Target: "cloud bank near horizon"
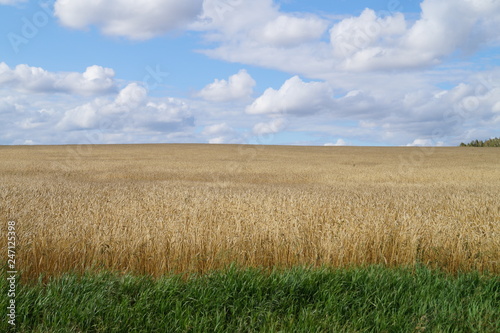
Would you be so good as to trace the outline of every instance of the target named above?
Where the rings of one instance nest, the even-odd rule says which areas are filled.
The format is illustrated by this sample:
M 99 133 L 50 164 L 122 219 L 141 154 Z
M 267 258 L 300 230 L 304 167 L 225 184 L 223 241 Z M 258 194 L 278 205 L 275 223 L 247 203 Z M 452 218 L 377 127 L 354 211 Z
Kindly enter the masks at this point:
M 56 0 L 53 13 L 63 27 L 84 30 L 94 26 L 103 34 L 139 42 L 181 31 L 197 34 L 204 45 L 197 51 L 211 58 L 241 65 L 239 71 L 228 76 L 215 78 L 187 97 L 166 96 L 153 98 L 144 82 L 119 80 L 114 69 L 93 64 L 79 72 L 55 72 L 23 63 L 12 68 L 0 61 L 0 119 L 3 125 L 0 140 L 2 144 L 46 143 L 86 143 L 88 135 L 100 134 L 96 143 L 169 142 L 258 143 L 261 136 L 274 136 L 277 143 L 330 145 L 365 143 L 391 145 L 454 145 L 461 141 L 498 135 L 500 124 L 500 69 L 493 60 L 488 68 L 464 62 L 482 50 L 499 48 L 500 2 L 485 0 L 423 0 L 418 18 L 410 18 L 397 9 L 377 12 L 368 8 L 359 14 L 339 17 L 302 12 L 285 12 L 272 0 L 223 0 L 153 1 L 139 5 L 123 0 L 99 2 Z M 252 75 L 252 67 L 282 71 L 290 75 L 281 85 L 257 90 L 258 81 Z M 1 1 L 1 5 L 17 5 L 23 1 Z M 307 133 L 309 139 L 300 139 L 300 133 Z

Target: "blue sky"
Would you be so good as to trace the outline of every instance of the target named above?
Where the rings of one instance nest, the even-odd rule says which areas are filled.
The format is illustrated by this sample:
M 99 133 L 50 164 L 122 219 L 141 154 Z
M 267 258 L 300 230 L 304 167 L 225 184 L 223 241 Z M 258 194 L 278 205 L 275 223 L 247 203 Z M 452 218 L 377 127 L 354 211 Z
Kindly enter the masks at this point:
M 489 0 L 428 0 L 338 1 L 206 0 L 151 0 L 134 3 L 126 0 L 92 1 L 77 0 L 37 1 L 0 0 L 0 144 L 135 143 L 246 143 L 312 145 L 456 145 L 463 141 L 500 136 L 500 36 L 497 31 L 500 23 L 500 2 Z

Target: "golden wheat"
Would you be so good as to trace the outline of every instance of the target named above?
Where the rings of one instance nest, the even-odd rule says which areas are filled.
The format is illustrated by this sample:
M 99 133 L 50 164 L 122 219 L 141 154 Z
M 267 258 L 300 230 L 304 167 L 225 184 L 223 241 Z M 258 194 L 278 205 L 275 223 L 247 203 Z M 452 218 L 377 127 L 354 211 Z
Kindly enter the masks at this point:
M 71 270 L 106 269 L 161 275 L 167 272 L 203 272 L 236 262 L 244 266 L 285 267 L 296 265 L 327 265 L 340 266 L 378 264 L 393 266 L 420 263 L 454 272 L 462 270 L 500 271 L 500 151 L 493 148 L 387 148 L 245 146 L 227 145 L 105 145 L 101 146 L 72 146 L 0 147 L 0 218 L 2 234 L 6 234 L 8 220 L 15 220 L 17 227 L 17 266 L 26 278 L 55 275 Z M 6 248 L 6 236 L 0 242 Z

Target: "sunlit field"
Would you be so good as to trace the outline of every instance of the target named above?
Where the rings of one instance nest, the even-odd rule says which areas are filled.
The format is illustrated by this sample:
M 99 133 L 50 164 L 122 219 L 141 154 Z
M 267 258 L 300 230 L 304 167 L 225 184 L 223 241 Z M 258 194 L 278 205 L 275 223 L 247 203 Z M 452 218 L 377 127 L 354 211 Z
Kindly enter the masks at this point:
M 12 283 L 9 265 L 2 266 L 0 289 L 10 291 L 0 298 L 0 307 L 8 310 L 15 290 L 17 332 L 254 332 L 262 331 L 343 332 L 499 332 L 498 314 L 500 289 L 500 154 L 497 148 L 395 148 L 248 146 L 228 145 L 105 145 L 91 146 L 0 147 L 0 215 L 2 235 L 7 235 L 9 225 L 15 225 L 15 263 L 17 287 Z M 6 320 L 0 321 L 0 331 L 7 331 L 15 326 Z M 7 237 L 1 238 L 2 249 L 8 249 Z M 3 251 L 4 263 L 9 259 Z
M 453 273 L 464 271 L 500 272 L 500 152 L 494 148 L 434 148 L 291 147 L 275 146 L 199 145 L 98 145 L 94 146 L 64 146 L 0 147 L 0 215 L 2 234 L 6 233 L 7 221 L 15 220 L 17 230 L 17 268 L 26 280 L 69 272 L 101 270 L 160 276 L 169 273 L 203 273 L 236 264 L 242 267 L 275 268 L 328 266 L 333 268 L 379 264 L 387 267 L 421 265 Z

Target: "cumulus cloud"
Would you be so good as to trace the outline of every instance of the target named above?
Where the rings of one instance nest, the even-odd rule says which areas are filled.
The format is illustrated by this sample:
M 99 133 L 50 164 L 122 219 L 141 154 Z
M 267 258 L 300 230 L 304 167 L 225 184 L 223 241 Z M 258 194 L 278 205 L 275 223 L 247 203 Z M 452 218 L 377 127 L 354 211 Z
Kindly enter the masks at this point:
M 427 67 L 439 64 L 447 57 L 457 51 L 468 53 L 474 52 L 478 47 L 498 39 L 498 35 L 493 32 L 493 22 L 500 23 L 500 3 L 487 0 L 474 1 L 464 0 L 426 0 L 421 3 L 421 17 L 411 26 L 401 13 L 395 13 L 391 16 L 383 18 L 377 16 L 373 10 L 367 9 L 358 17 L 348 18 L 334 25 L 330 30 L 331 42 L 335 56 L 339 59 L 344 59 L 341 63 L 341 68 L 349 70 L 379 70 L 405 68 Z
M 289 47 L 298 45 L 319 39 L 325 31 L 327 27 L 327 22 L 314 16 L 302 17 L 296 17 L 282 14 L 268 23 L 260 29 L 256 29 L 255 33 L 257 38 L 265 43 L 276 46 L 283 47 Z
M 205 0 L 203 15 L 191 28 L 202 32 L 205 40 L 215 43 L 216 47 L 199 51 L 209 56 L 232 62 L 239 62 L 287 71 L 295 73 L 307 73 L 314 69 L 320 72 L 324 72 L 326 67 L 331 66 L 330 51 L 327 43 L 318 43 L 328 29 L 329 21 L 316 15 L 299 13 L 288 13 L 280 12 L 279 7 L 271 0 L 238 1 Z M 221 7 L 221 3 L 228 4 Z
M 49 132 L 56 136 L 61 136 L 61 133 L 55 131 L 55 120 L 58 116 L 57 111 L 48 104 L 52 104 L 45 101 L 31 101 L 32 95 L 28 99 L 24 96 L 1 89 L 0 90 L 0 144 L 24 144 L 29 140 L 36 144 L 43 144 L 48 142 L 44 140 L 44 133 Z
M 307 83 L 294 78 L 295 84 L 286 83 L 278 90 L 270 88 L 247 108 L 247 113 L 274 116 L 278 114 L 286 116 L 287 129 L 292 132 L 314 132 L 316 136 L 330 137 L 334 134 L 342 137 L 345 142 L 364 142 L 397 145 L 429 145 L 454 144 L 475 136 L 486 137 L 496 134 L 500 115 L 498 97 L 500 93 L 500 83 L 497 70 L 492 72 L 484 72 L 471 75 L 453 87 L 445 90 L 430 85 L 414 91 L 393 91 L 389 94 L 376 94 L 363 90 L 351 90 L 344 94 L 333 97 L 330 93 L 319 94 L 322 108 L 317 109 L 304 107 L 313 101 L 318 92 L 331 90 L 326 82 L 320 82 L 324 87 L 320 89 L 297 89 L 309 93 L 299 96 L 301 101 L 289 100 L 284 96 L 296 95 L 295 91 L 289 88 L 288 95 L 283 87 L 292 87 Z M 272 132 L 273 127 L 263 122 L 253 128 L 254 133 L 263 132 Z M 287 100 L 291 109 L 295 112 L 287 112 Z M 331 144 L 342 144 L 339 140 Z
M 384 18 L 377 17 L 376 13 L 370 9 L 365 9 L 359 17 L 353 17 L 347 18 L 334 25 L 330 30 L 330 38 L 335 56 L 339 58 L 353 56 L 359 49 L 363 49 L 372 46 L 376 46 L 383 43 L 392 44 L 397 41 L 393 38 L 406 32 L 406 22 L 404 16 L 400 13 Z
M 208 32 L 205 36 L 208 40 L 230 43 L 262 44 L 279 47 L 291 47 L 312 41 L 321 37 L 328 27 L 328 21 L 313 15 L 284 13 L 279 11 L 279 7 L 271 0 L 237 1 L 204 0 L 203 13 L 198 21 L 191 26 L 192 29 Z
M 57 95 L 47 99 L 46 94 L 34 94 L 28 91 L 22 92 L 7 87 L 0 90 L 0 142 L 4 144 L 22 144 L 31 140 L 36 144 L 53 143 L 195 142 L 226 143 L 241 143 L 251 139 L 261 143 L 287 128 L 287 133 L 298 133 L 303 143 L 316 144 L 330 143 L 334 145 L 358 143 L 396 145 L 452 145 L 478 138 L 497 136 L 500 122 L 500 84 L 498 71 L 473 74 L 449 89 L 430 87 L 413 91 L 393 92 L 387 95 L 376 95 L 369 91 L 359 89 L 333 94 L 327 82 L 305 82 L 296 76 L 288 80 L 278 89 L 269 88 L 247 108 L 258 113 L 227 112 L 227 104 L 210 103 L 211 116 L 206 115 L 206 102 L 198 100 L 183 100 L 175 98 L 154 98 L 148 95 L 147 89 L 136 83 L 130 83 L 117 92 L 109 95 L 96 97 Z M 318 101 L 317 107 L 312 107 L 315 95 Z M 97 139 L 88 140 L 88 135 L 97 135 Z M 197 126 L 201 131 L 195 130 L 194 124 L 195 116 Z M 295 141 L 282 141 L 282 135 L 279 143 L 291 143 Z M 330 141 L 332 136 L 343 140 Z
M 204 12 L 210 19 L 205 25 L 199 24 L 198 28 L 206 31 L 205 38 L 218 44 L 215 48 L 202 51 L 207 55 L 224 60 L 268 67 L 315 78 L 323 78 L 327 75 L 333 76 L 341 72 L 368 72 L 401 69 L 411 69 L 428 68 L 438 65 L 458 52 L 469 54 L 486 45 L 492 45 L 500 40 L 496 27 L 500 24 L 500 2 L 488 0 L 424 0 L 421 4 L 420 17 L 415 21 L 398 12 L 377 13 L 373 10 L 366 9 L 358 16 L 347 17 L 339 21 L 325 19 L 315 15 L 294 15 L 282 12 L 269 0 L 257 0 L 255 7 L 242 4 L 228 8 L 224 12 L 223 19 L 208 6 Z M 329 41 L 324 41 L 324 32 L 329 28 Z M 254 19 L 246 21 L 246 17 Z
M 400 13 L 384 18 L 377 17 L 376 13 L 370 9 L 365 9 L 359 17 L 355 17 L 347 18 L 334 25 L 330 30 L 330 41 L 332 45 L 333 57 L 339 60 L 339 67 L 343 66 L 347 69 L 352 69 L 358 62 L 365 61 L 371 57 L 382 52 L 384 46 L 397 46 L 400 36 L 406 32 L 406 22 L 404 16 Z M 346 61 L 342 62 L 343 58 Z
M 120 130 L 127 131 L 127 129 L 136 131 L 140 129 L 144 131 L 163 132 L 170 132 L 182 130 L 185 127 L 194 125 L 194 119 L 187 104 L 175 98 L 165 98 L 157 102 L 152 100 L 147 95 L 147 90 L 143 87 L 135 83 L 131 83 L 121 90 L 114 100 L 98 98 L 90 102 L 76 107 L 65 112 L 61 119 L 57 124 L 56 128 L 63 131 L 96 129 L 105 130 Z
M 335 115 L 345 117 L 356 118 L 369 116 L 374 117 L 380 116 L 380 109 L 374 108 L 374 106 L 384 106 L 386 111 L 390 111 L 391 109 L 386 101 L 379 100 L 370 94 L 360 90 L 352 90 L 347 92 L 344 96 L 335 99 Z
M 324 146 L 346 146 L 347 144 L 347 142 L 346 141 L 342 139 L 338 139 L 335 143 L 325 143 Z
M 268 67 L 314 78 L 322 78 L 327 74 L 334 75 L 339 72 L 350 71 L 360 72 L 405 69 L 427 68 L 437 65 L 457 52 L 472 53 L 482 46 L 498 42 L 500 38 L 496 30 L 500 22 L 500 2 L 488 0 L 424 0 L 421 4 L 420 17 L 416 20 L 409 19 L 399 12 L 376 13 L 373 9 L 366 9 L 359 15 L 338 20 L 311 14 L 282 12 L 273 0 L 236 1 L 202 0 L 177 1 L 173 0 L 156 0 L 138 3 L 125 0 L 99 1 L 57 0 L 55 4 L 55 14 L 65 26 L 80 29 L 96 24 L 107 35 L 124 36 L 133 39 L 146 39 L 165 34 L 173 29 L 200 30 L 207 41 L 215 43 L 216 47 L 200 51 L 210 56 L 224 60 Z
M 133 39 L 147 39 L 164 34 L 174 29 L 200 30 L 207 41 L 216 43 L 216 48 L 201 50 L 207 55 L 224 60 L 268 67 L 316 78 L 327 73 L 333 74 L 344 71 L 374 71 L 400 69 L 428 68 L 437 65 L 457 52 L 470 53 L 485 45 L 498 42 L 500 38 L 496 30 L 500 22 L 500 2 L 488 0 L 424 0 L 421 4 L 420 18 L 416 20 L 407 19 L 401 12 L 379 13 L 367 8 L 359 15 L 338 20 L 311 14 L 282 12 L 273 0 L 236 1 L 204 0 L 154 0 L 140 3 L 126 0 L 94 1 L 72 0 L 57 0 L 55 4 L 55 14 L 65 26 L 80 29 L 93 25 L 98 26 L 105 34 L 126 37 Z
M 15 99 L 11 97 L 7 97 L 1 98 L 0 96 L 0 123 L 2 127 L 2 131 L 4 136 L 9 130 L 12 130 L 15 121 L 19 119 L 19 115 L 23 115 L 24 111 L 24 106 Z
M 220 123 L 208 126 L 205 127 L 202 133 L 204 136 L 208 137 L 208 143 L 215 144 L 221 144 L 240 143 L 242 142 L 242 138 L 241 134 L 231 127 L 225 122 L 224 123 Z
M 416 139 L 411 143 L 406 145 L 409 147 L 417 147 L 442 146 L 445 144 L 442 142 L 434 142 L 433 140 L 429 139 L 422 139 L 418 138 L 420 139 Z
M 139 1 L 119 0 L 97 1 L 73 0 L 57 0 L 54 6 L 55 14 L 64 26 L 79 29 L 83 29 L 91 25 L 98 26 L 105 35 L 122 36 L 132 39 L 144 40 L 166 33 L 175 29 L 184 28 L 190 22 L 194 20 L 201 11 L 203 0 L 159 0 Z
M 3 87 L 7 87 L 26 92 L 45 93 L 52 93 L 56 92 L 72 94 L 88 95 L 103 94 L 112 92 L 116 90 L 116 83 L 114 79 L 115 74 L 113 69 L 94 65 L 87 68 L 85 72 L 81 73 L 73 72 L 50 72 L 38 67 L 33 67 L 23 64 L 19 65 L 12 69 L 3 62 L 0 65 L 0 83 Z
M 206 37 L 213 41 L 219 41 L 244 38 L 243 34 L 249 37 L 249 33 L 257 27 L 261 27 L 276 18 L 279 14 L 279 10 L 272 0 L 256 0 L 252 1 L 236 0 L 204 0 L 202 14 L 197 21 L 191 25 L 191 29 L 210 32 Z
M 343 56 L 342 68 L 353 70 L 377 70 L 427 67 L 439 64 L 447 57 L 458 51 L 465 53 L 475 52 L 480 46 L 500 40 L 492 26 L 500 23 L 500 3 L 488 0 L 471 1 L 467 0 L 426 0 L 421 3 L 421 16 L 412 26 L 399 12 L 385 18 L 378 17 L 373 10 L 366 9 L 359 17 L 346 19 L 333 26 L 331 30 L 331 41 L 336 57 Z
M 285 119 L 281 118 L 276 118 L 278 119 L 274 119 L 269 122 L 265 122 L 257 123 L 253 128 L 253 133 L 256 135 L 263 135 L 274 134 L 279 132 L 284 129 L 286 123 Z
M 248 74 L 246 70 L 242 69 L 236 74 L 230 76 L 228 80 L 219 80 L 217 79 L 212 83 L 203 88 L 197 95 L 209 101 L 222 102 L 249 98 L 252 95 L 254 87 L 256 83 L 254 79 Z
M 499 45 L 500 2 L 488 0 L 423 0 L 420 16 L 414 19 L 397 12 L 383 14 L 367 9 L 357 16 L 338 18 L 310 14 L 281 12 L 275 0 L 243 1 L 239 0 L 167 1 L 156 0 L 138 4 L 123 0 L 100 1 L 56 0 L 56 14 L 64 25 L 81 29 L 93 24 L 106 34 L 137 39 L 153 38 L 179 27 L 199 31 L 212 48 L 202 52 L 215 58 L 290 72 L 292 77 L 279 88 L 269 88 L 252 102 L 248 100 L 253 93 L 255 81 L 244 69 L 226 79 L 218 79 L 204 87 L 197 95 L 210 103 L 197 99 L 190 101 L 171 98 L 151 98 L 145 88 L 135 83 L 118 90 L 113 70 L 97 66 L 88 67 L 83 73 L 50 72 L 40 68 L 22 65 L 12 68 L 0 62 L 0 117 L 2 142 L 13 143 L 10 126 L 27 131 L 38 131 L 43 128 L 79 133 L 104 127 L 130 137 L 131 141 L 141 133 L 180 133 L 193 125 L 192 106 L 198 105 L 197 125 L 204 129 L 198 134 L 190 134 L 192 139 L 214 142 L 242 142 L 242 130 L 257 135 L 273 134 L 283 130 L 285 125 L 290 132 L 314 133 L 317 143 L 329 142 L 330 138 L 342 138 L 330 144 L 360 142 L 405 145 L 421 145 L 467 141 L 468 136 L 496 136 L 500 122 L 500 87 L 498 71 L 489 65 L 490 73 L 478 73 L 476 77 L 469 75 L 474 65 L 454 64 L 432 68 L 461 53 L 467 55 L 486 45 Z M 50 99 L 62 98 L 73 101 L 67 104 L 41 100 L 40 95 L 54 92 L 68 94 Z M 226 101 L 249 102 L 244 115 L 239 107 L 228 111 Z M 31 136 L 15 142 L 37 141 Z M 446 89 L 442 89 L 440 83 L 446 83 Z M 25 99 L 16 99 L 17 94 Z
M 303 115 L 312 114 L 331 107 L 333 101 L 332 97 L 332 92 L 329 85 L 323 82 L 304 82 L 298 76 L 294 76 L 286 81 L 279 90 L 269 88 L 249 106 L 247 107 L 246 112 L 250 114 L 288 114 Z
M 118 106 L 124 106 L 130 108 L 138 107 L 146 103 L 147 97 L 147 90 L 143 87 L 135 83 L 131 83 L 121 90 L 115 100 L 115 104 Z

